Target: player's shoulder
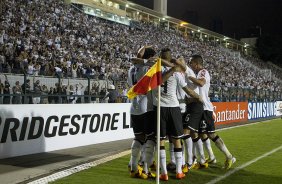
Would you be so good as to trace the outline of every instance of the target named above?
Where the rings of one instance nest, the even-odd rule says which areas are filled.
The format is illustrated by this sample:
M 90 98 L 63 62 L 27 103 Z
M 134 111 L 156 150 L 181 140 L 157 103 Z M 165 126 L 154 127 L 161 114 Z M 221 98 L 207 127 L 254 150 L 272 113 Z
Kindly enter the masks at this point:
M 186 75 L 190 76 L 195 77 L 195 72 L 188 66 L 187 65 L 185 72 Z
M 177 78 L 184 78 L 185 76 L 185 74 L 181 72 L 174 72 L 173 76 L 175 76 Z
M 204 77 L 209 76 L 209 74 L 208 70 L 204 69 L 201 69 L 198 73 L 199 78 L 200 77 Z

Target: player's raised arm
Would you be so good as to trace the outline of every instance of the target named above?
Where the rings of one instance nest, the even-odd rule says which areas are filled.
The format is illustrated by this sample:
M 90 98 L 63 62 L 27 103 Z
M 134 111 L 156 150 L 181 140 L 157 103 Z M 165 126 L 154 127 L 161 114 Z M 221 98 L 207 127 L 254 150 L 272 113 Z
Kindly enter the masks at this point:
M 172 62 L 180 66 L 183 72 L 185 72 L 187 68 L 187 66 L 186 66 L 184 58 L 180 57 L 180 58 L 172 60 Z
M 191 80 L 195 85 L 202 87 L 204 86 L 206 82 L 205 78 L 200 78 L 198 79 L 194 77 L 190 76 L 188 77 L 190 81 Z
M 187 86 L 186 86 L 182 88 L 187 94 L 196 100 L 203 103 L 203 101 L 201 97 L 200 98 L 200 94 L 199 96 L 195 91 L 191 89 Z
M 172 67 L 168 70 L 162 74 L 162 82 L 163 82 L 167 81 L 169 77 L 173 75 L 174 72 L 178 72 L 182 71 L 181 67 L 177 65 L 176 65 Z

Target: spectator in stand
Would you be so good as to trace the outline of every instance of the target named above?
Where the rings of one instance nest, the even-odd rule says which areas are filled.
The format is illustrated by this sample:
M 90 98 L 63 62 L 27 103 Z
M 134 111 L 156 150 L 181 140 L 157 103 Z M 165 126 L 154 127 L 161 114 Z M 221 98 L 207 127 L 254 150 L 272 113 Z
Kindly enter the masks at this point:
M 108 88 L 108 92 L 103 99 L 104 101 L 107 97 L 109 98 L 108 103 L 116 103 L 119 96 L 119 94 L 114 85 L 109 85 Z
M 2 96 L 4 88 L 4 84 L 1 82 L 1 78 L 0 80 L 0 104 L 2 104 Z
M 3 52 L 0 48 L 0 73 L 4 72 L 3 71 L 3 66 L 5 63 L 5 57 Z M 0 45 L 1 45 L 1 44 L 0 43 Z
M 22 89 L 20 85 L 19 81 L 16 81 L 15 85 L 12 89 L 14 96 L 12 98 L 12 104 L 21 104 L 22 102 Z
M 96 82 L 93 82 L 92 85 L 92 87 L 90 91 L 91 99 L 91 103 L 96 103 L 97 101 L 100 102 L 96 99 L 100 99 L 98 98 L 99 90 L 100 83 L 98 81 L 98 85 Z
M 9 97 L 10 93 L 10 85 L 7 77 L 5 74 L 5 79 L 3 93 L 5 96 L 3 98 L 3 104 L 10 104 L 10 95 Z
M 100 91 L 99 96 L 100 94 L 101 99 L 99 99 L 99 102 L 103 103 L 108 102 L 108 98 L 106 98 L 108 97 L 104 98 L 108 92 L 106 88 L 107 87 L 103 87 Z
M 214 97 L 211 98 L 211 102 L 220 102 L 221 100 L 219 98 L 218 94 L 214 94 Z
M 49 103 L 49 99 L 48 98 L 50 97 L 47 96 L 49 93 L 48 89 L 46 85 L 42 85 L 42 97 L 41 98 L 42 104 L 48 104 Z
M 76 97 L 76 103 L 82 103 L 81 98 L 81 97 L 83 94 L 82 89 L 84 88 L 83 84 L 79 82 L 79 83 L 75 85 L 75 95 L 79 95 Z
M 71 65 L 71 68 L 72 78 L 77 78 L 77 74 L 78 66 L 77 62 L 73 62 Z
M 76 93 L 72 84 L 71 86 L 70 84 L 68 92 L 69 103 L 75 104 L 76 102 L 76 96 L 73 96 L 77 94 Z
M 29 62 L 28 69 L 27 70 L 27 74 L 31 76 L 34 74 L 35 67 L 34 69 L 34 63 L 33 62 Z
M 129 101 L 127 97 L 127 93 L 128 91 L 126 86 L 124 85 L 122 89 L 121 98 L 122 96 L 122 103 L 128 103 Z
M 58 104 L 60 102 L 61 98 L 60 93 L 61 95 L 62 88 L 60 84 L 59 83 L 55 83 L 55 86 L 53 94 L 57 96 L 54 96 L 55 103 Z
M 50 87 L 50 89 L 48 93 L 48 103 L 50 104 L 54 104 L 55 102 L 55 97 L 53 96 L 55 93 L 55 89 L 52 87 Z
M 90 103 L 90 95 L 89 86 L 86 86 L 84 93 L 84 103 Z
M 34 87 L 33 103 L 34 104 L 40 104 L 41 100 L 42 88 L 39 80 L 35 80 L 37 81 L 35 82 L 33 87 Z M 33 79 L 34 82 L 35 78 L 35 76 Z
M 62 84 L 62 89 L 61 93 L 62 97 L 61 96 L 62 102 L 64 104 L 68 103 L 67 96 L 67 86 L 64 84 Z
M 32 104 L 32 97 L 30 95 L 31 91 L 30 80 L 28 79 L 27 78 L 26 82 L 23 83 L 21 87 L 22 88 L 22 92 L 24 95 L 24 97 L 22 99 L 22 104 Z
M 142 44 L 153 45 L 155 50 L 159 50 L 165 45 L 170 45 L 171 49 L 175 56 L 180 54 L 188 57 L 195 54 L 199 54 L 208 59 L 205 65 L 210 68 L 211 74 L 214 78 L 211 84 L 220 84 L 228 86 L 238 86 L 242 88 L 252 88 L 259 87 L 264 90 L 281 91 L 281 83 L 275 83 L 276 77 L 282 79 L 280 74 L 282 69 L 272 64 L 266 64 L 254 57 L 245 57 L 240 55 L 234 58 L 235 53 L 212 42 L 207 41 L 205 42 L 194 39 L 188 39 L 177 31 L 172 29 L 168 30 L 160 28 L 149 22 L 140 22 L 138 28 L 131 28 L 127 26 L 84 14 L 72 6 L 65 5 L 63 1 L 54 0 L 44 1 L 40 0 L 34 1 L 16 1 L 2 0 L 5 8 L 0 21 L 0 73 L 2 65 L 2 72 L 16 72 L 23 68 L 30 75 L 37 74 L 38 66 L 43 74 L 51 76 L 61 72 L 74 78 L 80 77 L 84 74 L 90 74 L 90 70 L 102 79 L 109 77 L 115 80 L 122 80 L 126 81 L 126 75 L 127 71 L 130 66 L 130 60 L 133 56 L 134 51 L 138 49 Z M 268 73 L 271 69 L 271 75 Z M 161 37 L 164 39 L 157 39 Z
M 61 78 L 63 75 L 63 71 L 61 66 L 59 65 L 57 65 L 53 68 L 55 69 L 55 73 L 56 77 L 57 77 Z

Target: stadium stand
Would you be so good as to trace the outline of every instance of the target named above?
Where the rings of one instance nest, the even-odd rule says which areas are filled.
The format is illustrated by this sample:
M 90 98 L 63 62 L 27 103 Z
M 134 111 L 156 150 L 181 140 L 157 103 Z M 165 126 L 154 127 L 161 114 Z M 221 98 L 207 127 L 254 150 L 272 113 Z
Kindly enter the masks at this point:
M 202 54 L 205 60 L 205 66 L 211 71 L 212 81 L 212 98 L 216 96 L 222 101 L 246 100 L 251 96 L 258 98 L 272 93 L 272 98 L 281 97 L 281 68 L 271 63 L 266 63 L 256 58 L 238 53 L 225 48 L 213 42 L 184 37 L 180 31 L 172 29 L 165 29 L 157 25 L 147 22 L 139 22 L 138 26 L 129 26 L 106 20 L 86 14 L 79 10 L 80 6 L 68 5 L 63 1 L 51 0 L 46 1 L 40 0 L 3 0 L 0 9 L 2 14 L 0 24 L 0 72 L 7 74 L 10 84 L 10 94 L 12 94 L 12 88 L 17 80 L 22 85 L 24 81 L 23 73 L 28 78 L 32 79 L 34 76 L 49 88 L 55 87 L 55 83 L 61 83 L 61 85 L 67 81 L 73 85 L 80 81 L 86 86 L 94 81 L 100 81 L 100 92 L 102 87 L 106 89 L 108 85 L 113 83 L 121 90 L 126 87 L 127 70 L 130 66 L 130 58 L 135 56 L 137 50 L 143 45 L 151 45 L 158 51 L 164 46 L 170 46 L 175 57 L 183 56 L 187 61 L 192 54 Z M 4 75 L 0 75 L 1 82 L 5 81 Z

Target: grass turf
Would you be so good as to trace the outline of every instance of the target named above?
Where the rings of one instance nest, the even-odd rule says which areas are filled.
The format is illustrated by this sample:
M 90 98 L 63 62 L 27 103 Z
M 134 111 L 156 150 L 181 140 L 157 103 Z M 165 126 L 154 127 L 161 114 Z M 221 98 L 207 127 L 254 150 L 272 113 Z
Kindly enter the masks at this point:
M 229 171 L 222 169 L 225 159 L 223 154 L 213 144 L 213 149 L 217 159 L 217 164 L 211 165 L 209 168 L 200 170 L 192 170 L 187 174 L 185 179 L 176 181 L 174 173 L 169 173 L 169 182 L 159 182 L 162 183 L 177 184 L 185 183 L 196 184 L 207 183 L 216 178 L 225 174 L 233 169 L 250 161 L 282 145 L 282 139 L 280 139 L 282 130 L 282 119 L 277 119 L 267 122 L 220 131 L 218 133 L 224 141 L 231 153 L 238 159 Z M 122 184 L 132 184 L 155 183 L 155 180 L 144 180 L 129 177 L 129 173 L 127 169 L 127 165 L 129 160 L 129 155 L 92 168 L 72 175 L 52 183 L 55 184 L 84 184 L 88 183 L 107 184 L 111 183 Z M 255 184 L 262 183 L 281 183 L 282 179 L 282 148 L 276 152 L 255 162 L 248 166 L 237 171 L 231 175 L 220 181 L 217 183 L 257 183 Z M 167 160 L 170 158 L 167 155 Z

